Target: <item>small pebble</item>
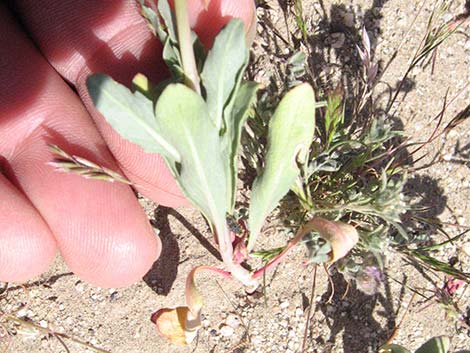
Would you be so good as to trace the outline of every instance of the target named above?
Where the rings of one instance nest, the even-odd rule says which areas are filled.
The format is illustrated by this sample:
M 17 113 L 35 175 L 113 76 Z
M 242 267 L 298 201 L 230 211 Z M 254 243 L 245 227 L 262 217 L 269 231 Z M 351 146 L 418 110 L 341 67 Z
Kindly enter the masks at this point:
M 282 309 L 286 309 L 288 308 L 290 303 L 288 303 L 290 302 L 286 300 L 286 301 L 281 302 L 280 304 L 280 308 Z
M 233 314 L 229 314 L 225 320 L 226 324 L 234 329 L 238 328 L 240 326 L 240 322 L 239 317 Z
M 345 13 L 344 13 L 342 17 L 343 17 L 343 24 L 348 27 L 354 27 L 354 14 L 349 12 Z
M 47 321 L 43 320 L 39 321 L 39 326 L 44 327 L 42 328 L 47 328 L 48 326 L 48 325 Z
M 22 318 L 26 316 L 27 316 L 27 309 L 23 308 L 24 309 L 20 309 L 17 313 L 17 317 Z
M 454 16 L 450 13 L 446 13 L 442 16 L 442 20 L 445 22 L 448 22 L 452 20 Z
M 327 314 L 330 315 L 334 314 L 336 312 L 336 308 L 335 307 L 331 305 L 327 305 L 326 310 Z
M 109 301 L 112 302 L 118 301 L 116 300 L 120 297 L 119 296 L 118 292 L 114 292 L 114 293 L 110 295 Z
M 335 33 L 331 34 L 330 38 L 331 46 L 336 49 L 342 48 L 345 42 L 345 40 L 346 38 L 344 33 L 336 32 L 338 33 Z
M 84 290 L 84 284 L 82 282 L 78 281 L 75 285 L 75 289 L 77 292 L 82 293 Z
M 397 26 L 403 28 L 407 26 L 407 19 L 403 17 L 401 18 L 399 18 L 396 22 Z
M 224 337 L 229 337 L 233 335 L 234 333 L 234 329 L 231 327 L 227 325 L 223 325 L 220 330 L 220 334 Z

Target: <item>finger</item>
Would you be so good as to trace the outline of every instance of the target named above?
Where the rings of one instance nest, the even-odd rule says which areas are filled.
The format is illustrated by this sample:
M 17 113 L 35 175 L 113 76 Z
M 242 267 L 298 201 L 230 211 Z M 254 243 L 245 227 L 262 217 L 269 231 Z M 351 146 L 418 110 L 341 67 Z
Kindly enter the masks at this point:
M 41 56 L 15 25 L 4 8 L 0 6 L 0 104 L 2 108 L 0 115 L 0 154 L 5 158 L 10 170 L 9 176 L 11 181 L 24 192 L 45 220 L 56 238 L 58 246 L 70 269 L 88 281 L 101 286 L 125 286 L 140 279 L 159 255 L 160 243 L 153 233 L 145 214 L 138 203 L 130 188 L 124 185 L 85 179 L 79 176 L 57 172 L 46 163 L 54 159 L 47 146 L 48 142 L 57 144 L 70 153 L 82 156 L 112 169 L 117 169 L 104 143 L 78 98 Z M 21 226 L 10 224 L 8 218 L 2 218 L 0 228 L 7 227 L 21 231 Z M 9 273 L 20 270 L 15 266 Z
M 214 39 L 226 23 L 232 18 L 239 18 L 243 20 L 245 24 L 245 29 L 248 35 L 249 43 L 253 40 L 256 29 L 256 14 L 253 0 L 213 0 L 206 2 L 206 0 L 193 0 L 188 2 L 188 10 L 190 14 L 190 22 L 191 26 L 197 33 L 206 48 L 211 48 Z M 173 4 L 174 0 L 169 1 Z
M 86 89 L 86 80 L 91 72 L 104 72 L 129 87 L 134 74 L 141 72 L 157 83 L 167 74 L 161 59 L 161 46 L 148 29 L 147 25 L 140 15 L 136 1 L 99 2 L 60 0 L 50 0 L 47 7 L 33 0 L 22 0 L 16 2 L 20 12 L 28 28 L 44 54 L 60 74 L 75 84 L 80 95 L 94 119 L 113 154 L 126 174 L 136 185 L 140 186 L 139 191 L 157 202 L 167 206 L 179 206 L 187 204 L 160 156 L 146 153 L 138 146 L 123 139 L 114 131 L 94 109 Z M 213 0 L 206 12 L 200 5 L 198 0 L 193 0 L 190 4 L 192 11 L 192 21 L 208 41 L 212 41 L 214 31 L 205 27 L 211 26 L 215 29 L 235 15 L 244 15 L 247 22 L 253 17 L 253 1 L 244 0 L 239 2 L 240 6 L 229 5 L 234 1 Z
M 38 213 L 25 197 L 0 173 L 0 251 L 0 281 L 11 282 L 21 282 L 40 274 L 46 270 L 54 258 L 56 250 L 56 245 L 51 233 L 47 225 Z

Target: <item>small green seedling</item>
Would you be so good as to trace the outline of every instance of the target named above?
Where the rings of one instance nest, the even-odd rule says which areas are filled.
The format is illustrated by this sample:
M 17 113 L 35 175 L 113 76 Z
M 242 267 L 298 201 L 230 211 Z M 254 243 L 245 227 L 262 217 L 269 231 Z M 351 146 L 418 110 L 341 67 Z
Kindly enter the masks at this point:
M 188 344 L 194 339 L 201 322 L 202 297 L 195 285 L 195 274 L 200 271 L 212 271 L 226 277 L 238 280 L 251 292 L 257 289 L 259 277 L 285 257 L 291 248 L 314 231 L 328 244 L 323 247 L 319 259 L 326 262 L 333 262 L 346 254 L 358 241 L 357 231 L 352 226 L 319 218 L 315 218 L 300 228 L 293 240 L 263 267 L 252 272 L 242 265 L 253 250 L 266 218 L 293 185 L 308 157 L 315 130 L 315 94 L 310 84 L 300 84 L 285 94 L 270 120 L 267 146 L 263 166 L 252 187 L 247 234 L 235 234 L 228 221 L 234 216 L 238 174 L 237 165 L 243 128 L 257 97 L 258 83 L 242 80 L 249 60 L 249 52 L 243 21 L 236 19 L 231 20 L 216 37 L 213 46 L 207 53 L 189 26 L 186 0 L 175 0 L 174 14 L 166 0 L 159 0 L 157 13 L 142 3 L 142 12 L 153 32 L 163 43 L 163 57 L 172 75 L 171 79 L 154 86 L 143 74 L 135 75 L 133 91 L 103 74 L 91 75 L 87 81 L 88 90 L 95 106 L 113 128 L 124 138 L 140 146 L 147 152 L 161 154 L 184 195 L 200 210 L 211 226 L 225 269 L 203 266 L 193 269 L 188 276 L 186 286 L 187 306 L 160 310 L 152 316 L 160 333 L 176 344 Z M 91 162 L 79 158 L 80 165 L 75 166 L 78 157 L 68 155 L 57 147 L 51 147 L 62 157 L 54 163 L 60 168 L 87 176 L 95 175 L 107 180 L 128 181 L 92 164 L 93 171 L 86 171 Z
M 429 340 L 414 352 L 416 353 L 449 353 L 450 341 L 449 337 L 445 336 L 437 336 L 439 337 L 434 337 Z M 388 344 L 380 348 L 379 353 L 411 353 L 411 351 L 402 346 L 395 344 Z M 454 353 L 470 353 L 470 351 L 466 350 L 462 350 Z

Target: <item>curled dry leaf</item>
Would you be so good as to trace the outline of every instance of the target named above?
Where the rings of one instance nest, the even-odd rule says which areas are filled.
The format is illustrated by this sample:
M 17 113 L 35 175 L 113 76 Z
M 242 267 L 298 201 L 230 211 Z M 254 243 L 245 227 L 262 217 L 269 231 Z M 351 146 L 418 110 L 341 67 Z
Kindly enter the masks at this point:
M 201 311 L 203 304 L 203 298 L 195 284 L 195 276 L 198 271 L 211 271 L 219 274 L 227 278 L 232 278 L 228 272 L 208 266 L 200 266 L 193 269 L 187 276 L 185 292 L 187 306 L 182 306 L 174 308 L 164 308 L 159 310 L 152 315 L 151 320 L 156 324 L 159 334 L 175 344 L 182 345 L 188 345 L 193 341 L 197 334 L 198 329 L 201 327 Z
M 192 315 L 188 307 L 178 307 L 173 309 L 160 309 L 152 315 L 152 321 L 156 324 L 158 332 L 173 343 L 179 345 L 186 345 L 191 343 L 197 334 L 197 330 L 200 326 L 200 317 L 197 317 L 192 320 L 187 320 Z
M 332 221 L 322 218 L 314 218 L 302 227 L 302 232 L 304 235 L 314 231 L 319 233 L 321 238 L 329 242 L 331 246 L 330 262 L 332 263 L 345 256 L 357 243 L 359 239 L 358 233 L 356 229 L 350 225 L 342 222 Z

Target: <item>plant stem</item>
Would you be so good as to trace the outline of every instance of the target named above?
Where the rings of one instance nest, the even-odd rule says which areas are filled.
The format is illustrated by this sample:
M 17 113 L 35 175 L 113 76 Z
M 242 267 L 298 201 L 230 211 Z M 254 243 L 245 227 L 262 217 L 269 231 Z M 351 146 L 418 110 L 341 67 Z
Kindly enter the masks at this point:
M 253 276 L 254 280 L 262 276 L 265 272 L 269 270 L 281 262 L 288 254 L 302 239 L 305 234 L 305 233 L 302 228 L 300 228 L 295 236 L 288 244 L 281 253 L 271 260 L 268 264 L 254 272 Z
M 191 31 L 189 24 L 189 20 L 187 4 L 187 0 L 175 0 L 175 6 L 177 29 L 181 56 L 185 78 L 185 84 L 199 94 L 201 94 L 199 76 L 197 68 L 192 44 Z
M 254 292 L 259 285 L 258 281 L 255 278 L 248 270 L 244 268 L 239 264 L 235 263 L 233 257 L 233 248 L 230 235 L 230 230 L 226 222 L 223 224 L 215 225 L 215 228 L 217 236 L 217 240 L 219 247 L 219 251 L 221 255 L 223 261 L 228 270 L 234 278 L 241 282 L 246 287 L 248 292 Z

